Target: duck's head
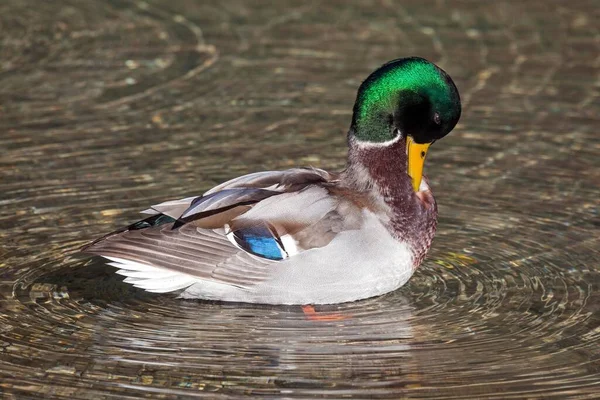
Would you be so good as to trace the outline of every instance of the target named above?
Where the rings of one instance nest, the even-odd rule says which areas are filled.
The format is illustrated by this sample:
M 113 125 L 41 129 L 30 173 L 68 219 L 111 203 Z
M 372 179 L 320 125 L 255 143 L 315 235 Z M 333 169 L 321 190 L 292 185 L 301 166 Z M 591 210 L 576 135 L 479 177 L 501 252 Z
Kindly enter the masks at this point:
M 407 172 L 411 179 L 414 190 L 418 191 L 421 182 L 424 160 L 430 145 L 450 132 L 458 122 L 461 112 L 461 104 L 457 88 L 448 74 L 432 63 L 422 58 L 413 57 L 393 60 L 384 65 L 371 74 L 360 86 L 355 104 L 350 134 L 358 141 L 380 146 L 394 145 L 398 140 L 405 139 L 408 159 Z

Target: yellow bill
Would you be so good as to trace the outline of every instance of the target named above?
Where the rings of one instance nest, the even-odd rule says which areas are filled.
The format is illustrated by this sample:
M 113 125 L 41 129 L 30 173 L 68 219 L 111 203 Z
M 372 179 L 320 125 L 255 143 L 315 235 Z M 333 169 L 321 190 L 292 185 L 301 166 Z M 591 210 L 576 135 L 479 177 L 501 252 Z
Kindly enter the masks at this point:
M 411 178 L 414 191 L 418 193 L 422 178 L 424 162 L 430 143 L 422 144 L 417 143 L 409 136 L 407 139 L 408 174 Z

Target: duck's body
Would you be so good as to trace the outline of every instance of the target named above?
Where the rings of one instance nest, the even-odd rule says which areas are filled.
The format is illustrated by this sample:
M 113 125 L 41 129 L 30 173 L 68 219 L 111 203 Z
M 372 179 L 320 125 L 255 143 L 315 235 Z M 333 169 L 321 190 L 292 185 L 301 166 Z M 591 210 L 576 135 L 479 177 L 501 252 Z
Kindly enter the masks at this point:
M 381 80 L 374 79 L 375 72 L 361 87 L 349 136 L 348 168 L 336 175 L 319 169 L 297 169 L 256 173 L 237 178 L 215 187 L 201 196 L 159 204 L 145 211 L 150 217 L 87 245 L 84 251 L 108 257 L 129 283 L 153 292 L 179 292 L 181 297 L 270 304 L 320 304 L 345 302 L 379 295 L 396 289 L 406 283 L 429 249 L 435 232 L 437 213 L 436 203 L 426 182 L 421 180 L 421 170 L 408 176 L 406 169 L 415 163 L 409 159 L 417 146 L 421 167 L 428 145 L 416 145 L 409 125 L 395 123 L 401 116 L 392 109 L 387 132 L 381 132 L 373 116 L 363 112 L 359 102 L 375 104 L 368 91 Z M 395 61 L 406 69 L 406 63 L 417 63 L 417 67 L 438 73 L 439 69 L 422 59 L 405 59 Z M 412 107 L 414 100 L 402 109 L 413 114 L 422 110 Z M 452 129 L 459 115 L 452 115 L 448 125 Z M 456 90 L 453 84 L 448 89 L 452 95 Z M 378 71 L 391 68 L 389 63 Z
M 401 182 L 391 181 L 357 161 L 339 175 L 316 169 L 298 169 L 263 172 L 247 175 L 222 184 L 198 198 L 191 198 L 160 204 L 145 212 L 155 214 L 151 219 L 163 216 L 163 224 L 136 229 L 135 224 L 122 232 L 110 235 L 89 247 L 86 251 L 109 257 L 131 284 L 155 292 L 168 292 L 182 290 L 181 297 L 272 304 L 308 304 L 337 303 L 375 296 L 394 290 L 406 283 L 422 259 L 433 238 L 437 213 L 433 198 L 424 181 L 418 196 L 412 189 L 409 178 Z M 248 242 L 254 228 L 256 237 L 264 237 L 264 246 L 254 242 L 255 255 L 245 250 L 226 233 L 236 229 L 244 233 L 240 237 Z M 382 148 L 374 146 L 362 148 L 358 143 L 351 143 L 351 154 L 362 154 L 383 161 Z M 398 154 L 391 162 L 406 163 L 405 142 L 400 139 L 396 145 Z M 188 222 L 175 229 L 169 217 L 180 220 L 183 214 Z M 214 209 L 222 211 L 212 215 Z

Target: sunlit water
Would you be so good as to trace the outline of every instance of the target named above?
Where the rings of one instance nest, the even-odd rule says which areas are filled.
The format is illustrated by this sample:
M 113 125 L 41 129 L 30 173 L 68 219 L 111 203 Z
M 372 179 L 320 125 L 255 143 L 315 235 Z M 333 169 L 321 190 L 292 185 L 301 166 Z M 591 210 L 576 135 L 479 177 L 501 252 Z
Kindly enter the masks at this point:
M 259 3 L 170 1 L 50 2 L 12 0 L 0 2 L 0 150 L 0 393 L 17 398 L 233 397 L 251 393 L 261 397 L 452 398 L 590 398 L 600 391 L 600 234 L 599 46 L 598 7 L 594 2 L 402 2 L 402 7 L 391 2 Z M 357 85 L 368 73 L 388 59 L 417 54 L 437 62 L 453 76 L 464 100 L 463 118 L 453 134 L 433 146 L 426 167 L 440 206 L 439 230 L 429 257 L 406 286 L 385 296 L 316 310 L 335 319 L 318 321 L 305 317 L 300 308 L 185 301 L 132 289 L 98 259 L 77 255 L 79 245 L 139 218 L 136 212 L 161 201 L 195 195 L 226 179 L 257 170 L 313 165 L 335 170 L 344 167 L 345 137 Z

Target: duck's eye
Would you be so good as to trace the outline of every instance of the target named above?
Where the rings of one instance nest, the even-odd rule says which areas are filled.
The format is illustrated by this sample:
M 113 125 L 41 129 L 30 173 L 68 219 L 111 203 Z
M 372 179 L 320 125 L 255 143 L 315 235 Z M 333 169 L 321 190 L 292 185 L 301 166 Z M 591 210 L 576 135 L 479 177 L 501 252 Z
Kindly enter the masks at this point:
M 436 112 L 433 117 L 434 122 L 438 125 L 442 124 L 441 123 L 441 118 L 439 113 L 437 112 Z

